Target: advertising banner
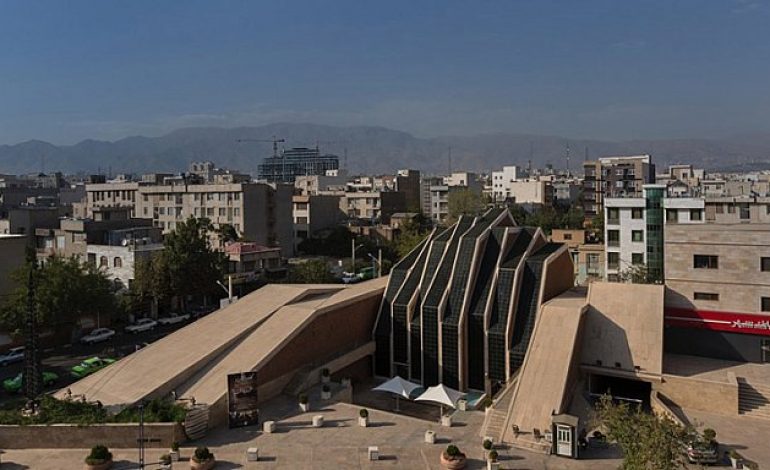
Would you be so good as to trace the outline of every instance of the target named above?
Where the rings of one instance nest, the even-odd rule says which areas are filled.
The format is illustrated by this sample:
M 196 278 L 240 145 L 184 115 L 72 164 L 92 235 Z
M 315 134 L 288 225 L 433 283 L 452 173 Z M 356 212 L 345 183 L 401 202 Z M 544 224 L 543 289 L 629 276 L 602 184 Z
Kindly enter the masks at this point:
M 696 328 L 735 333 L 770 336 L 770 315 L 740 313 L 672 308 L 665 308 L 665 325 L 675 327 Z
M 233 428 L 253 425 L 258 424 L 259 420 L 257 382 L 257 376 L 256 372 L 240 372 L 242 373 L 229 374 L 227 378 L 228 392 L 228 405 L 229 427 Z

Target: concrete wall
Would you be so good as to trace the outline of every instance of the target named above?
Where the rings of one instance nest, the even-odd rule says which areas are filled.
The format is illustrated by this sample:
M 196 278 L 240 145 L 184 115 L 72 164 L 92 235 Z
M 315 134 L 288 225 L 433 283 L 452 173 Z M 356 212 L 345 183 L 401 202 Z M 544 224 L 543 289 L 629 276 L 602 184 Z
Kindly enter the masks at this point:
M 661 383 L 653 383 L 653 390 L 661 393 L 682 408 L 688 408 L 728 416 L 736 416 L 739 408 L 738 397 L 738 384 L 734 373 L 728 373 L 728 381 L 721 382 L 701 380 L 665 374 Z
M 581 360 L 583 364 L 594 366 L 597 360 L 602 361 L 602 367 L 635 373 L 634 365 L 640 367 L 640 372 L 656 375 L 662 374 L 664 286 L 657 285 L 627 284 L 594 282 L 590 284 L 588 300 L 590 305 L 586 315 Z M 621 364 L 619 368 L 614 367 L 616 362 Z
M 136 448 L 139 434 L 139 427 L 137 423 L 128 423 L 124 424 L 103 424 L 87 426 L 73 425 L 60 425 L 0 426 L 0 447 L 6 449 L 18 449 L 39 448 L 43 446 L 50 449 L 90 448 L 94 445 L 101 444 L 111 448 Z M 153 439 L 160 439 L 160 442 L 148 442 L 145 446 L 153 448 L 170 448 L 173 442 L 182 442 L 186 440 L 182 426 L 175 423 L 147 423 L 144 430 L 145 437 Z M 85 459 L 87 451 L 83 451 Z

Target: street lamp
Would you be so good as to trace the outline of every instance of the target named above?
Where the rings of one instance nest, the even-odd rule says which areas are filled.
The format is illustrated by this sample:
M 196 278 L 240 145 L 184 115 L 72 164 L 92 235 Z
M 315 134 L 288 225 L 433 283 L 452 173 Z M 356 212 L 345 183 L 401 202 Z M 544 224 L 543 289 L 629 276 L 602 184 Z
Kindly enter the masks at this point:
M 367 255 L 371 258 L 373 267 L 373 273 L 374 271 L 374 265 L 376 262 L 377 266 L 377 270 L 378 274 L 377 277 L 381 277 L 382 275 L 382 251 L 380 248 L 378 251 L 378 257 L 376 257 L 371 253 L 367 253 Z
M 356 251 L 365 246 L 362 244 L 356 246 L 355 239 L 351 239 L 351 260 L 352 272 L 354 276 L 356 274 L 355 261 L 355 257 Z

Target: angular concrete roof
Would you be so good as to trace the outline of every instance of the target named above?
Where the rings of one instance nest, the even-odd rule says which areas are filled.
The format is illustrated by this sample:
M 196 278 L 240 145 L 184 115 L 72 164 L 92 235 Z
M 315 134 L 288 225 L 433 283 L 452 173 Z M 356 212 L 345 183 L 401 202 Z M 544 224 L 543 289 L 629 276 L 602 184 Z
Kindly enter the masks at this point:
M 383 290 L 387 281 L 387 276 L 351 286 L 335 285 L 302 285 L 270 284 L 241 299 L 236 303 L 204 317 L 128 356 L 112 365 L 69 386 L 74 395 L 83 395 L 90 401 L 100 400 L 105 406 L 120 407 L 133 404 L 147 397 L 159 396 L 176 390 L 179 395 L 191 393 L 201 402 L 226 392 L 225 377 L 227 373 L 251 369 L 269 356 L 314 314 L 322 312 L 325 306 L 348 302 L 365 293 Z M 280 311 L 280 316 L 271 321 L 271 316 Z M 64 390 L 56 393 L 59 398 L 64 397 Z

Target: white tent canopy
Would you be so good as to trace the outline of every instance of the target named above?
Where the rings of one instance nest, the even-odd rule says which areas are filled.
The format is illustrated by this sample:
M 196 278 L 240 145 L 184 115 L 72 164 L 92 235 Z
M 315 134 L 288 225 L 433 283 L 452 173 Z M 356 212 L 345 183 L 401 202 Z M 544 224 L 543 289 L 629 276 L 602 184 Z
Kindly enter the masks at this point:
M 372 391 L 378 391 L 390 393 L 409 399 L 411 394 L 416 388 L 420 387 L 419 385 L 408 381 L 396 375 L 395 377 L 372 389 Z
M 448 406 L 452 408 L 456 408 L 456 402 L 466 394 L 448 387 L 442 384 L 437 385 L 429 388 L 426 391 L 414 400 L 417 401 L 433 402 L 442 405 L 442 411 L 444 405 Z

